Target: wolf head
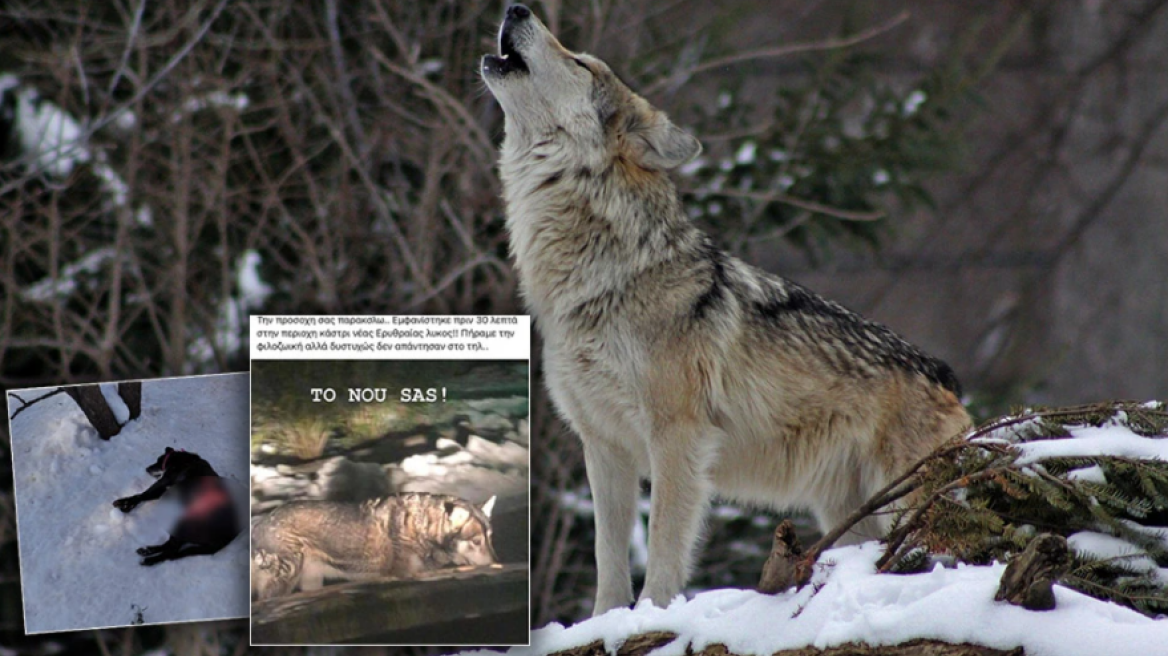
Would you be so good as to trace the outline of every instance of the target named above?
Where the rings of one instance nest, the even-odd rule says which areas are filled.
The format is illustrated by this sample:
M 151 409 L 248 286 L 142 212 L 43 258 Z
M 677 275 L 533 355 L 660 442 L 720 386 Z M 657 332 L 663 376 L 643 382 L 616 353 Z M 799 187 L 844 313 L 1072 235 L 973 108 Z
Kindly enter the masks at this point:
M 496 497 L 492 497 L 480 507 L 460 499 L 449 497 L 442 503 L 445 516 L 445 530 L 444 549 L 440 552 L 450 561 L 442 565 L 459 566 L 476 566 L 489 565 L 499 561 L 493 549 L 489 519 Z
M 498 34 L 498 54 L 482 57 L 481 75 L 505 112 L 506 141 L 503 148 L 525 151 L 538 147 L 558 146 L 592 159 L 588 164 L 601 165 L 615 156 L 647 170 L 670 170 L 687 162 L 700 154 L 701 146 L 697 139 L 675 126 L 666 116 L 628 88 L 605 63 L 589 55 L 568 51 L 524 5 L 511 5 Z

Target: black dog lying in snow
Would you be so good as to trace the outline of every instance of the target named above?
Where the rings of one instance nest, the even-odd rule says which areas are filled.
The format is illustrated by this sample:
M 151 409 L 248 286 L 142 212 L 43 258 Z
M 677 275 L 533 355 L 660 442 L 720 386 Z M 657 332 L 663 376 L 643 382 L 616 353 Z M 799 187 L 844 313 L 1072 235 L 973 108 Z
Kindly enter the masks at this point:
M 143 557 L 141 564 L 147 566 L 166 560 L 215 553 L 231 542 L 240 531 L 237 515 L 228 490 L 223 480 L 207 462 L 196 454 L 167 447 L 164 453 L 145 471 L 159 479 L 142 493 L 116 500 L 112 504 L 124 513 L 130 513 L 140 502 L 158 499 L 172 485 L 178 486 L 184 508 L 184 512 L 165 543 L 138 548 L 137 553 Z

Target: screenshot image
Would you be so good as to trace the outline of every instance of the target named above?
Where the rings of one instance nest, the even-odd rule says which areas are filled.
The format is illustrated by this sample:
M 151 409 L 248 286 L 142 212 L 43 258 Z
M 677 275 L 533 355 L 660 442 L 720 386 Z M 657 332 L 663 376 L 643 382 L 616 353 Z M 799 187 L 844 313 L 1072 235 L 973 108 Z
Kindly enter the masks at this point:
M 527 644 L 529 628 L 529 363 L 525 360 L 453 359 L 252 359 L 251 510 L 251 644 Z M 475 348 L 484 345 L 474 336 L 494 330 L 445 328 L 371 330 L 369 334 L 436 335 L 438 341 L 382 341 L 375 337 L 341 339 L 336 336 L 363 332 L 338 325 L 269 329 L 273 336 L 253 345 L 255 356 L 283 351 L 263 347 L 308 345 L 316 354 L 353 353 L 386 358 L 385 353 L 449 353 L 447 346 Z M 383 350 L 403 343 L 411 350 Z M 465 329 L 470 341 L 458 339 Z
M 220 375 L 9 391 L 7 397 L 12 446 L 24 618 L 27 633 L 247 617 L 247 499 L 248 375 Z

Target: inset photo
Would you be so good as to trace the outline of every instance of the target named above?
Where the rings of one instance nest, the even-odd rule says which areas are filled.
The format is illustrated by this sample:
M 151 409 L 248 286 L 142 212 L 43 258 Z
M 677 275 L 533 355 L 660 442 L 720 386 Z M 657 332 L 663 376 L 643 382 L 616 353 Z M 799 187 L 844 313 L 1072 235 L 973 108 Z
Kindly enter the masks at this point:
M 529 365 L 527 361 L 343 360 L 252 360 L 251 529 L 252 645 L 521 645 L 529 643 Z
M 8 391 L 7 395 L 12 451 L 19 551 L 26 634 L 245 617 L 247 613 L 247 498 L 248 374 L 226 374 L 194 377 Z

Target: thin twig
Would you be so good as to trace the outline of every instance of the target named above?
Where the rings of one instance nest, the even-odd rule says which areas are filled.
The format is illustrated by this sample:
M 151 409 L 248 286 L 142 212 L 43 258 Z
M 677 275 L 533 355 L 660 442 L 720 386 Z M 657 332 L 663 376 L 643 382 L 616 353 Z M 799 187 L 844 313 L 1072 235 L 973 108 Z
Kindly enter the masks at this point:
M 342 109 L 353 138 L 356 142 L 360 161 L 365 162 L 368 158 L 370 146 L 357 113 L 358 105 L 352 91 L 352 78 L 346 65 L 340 35 L 337 4 L 336 0 L 326 0 L 325 4 L 326 12 L 326 26 L 329 38 L 330 52 L 338 78 L 336 86 L 339 90 L 344 107 Z
M 446 90 L 429 81 L 425 77 L 394 63 L 378 50 L 370 47 L 369 53 L 379 63 L 391 72 L 420 87 L 438 107 L 448 109 L 463 125 L 467 133 L 474 138 L 463 140 L 472 150 L 477 158 L 489 170 L 493 164 L 494 156 L 494 147 L 490 138 L 480 124 L 470 114 L 466 107 Z
M 95 639 L 98 645 L 99 650 L 103 656 L 111 656 L 111 653 L 105 641 L 104 635 L 102 634 L 102 630 L 98 629 L 93 631 Z
M 178 65 L 203 38 L 230 0 L 220 0 L 208 20 L 203 23 L 196 35 L 186 42 L 166 64 L 128 100 L 115 106 L 113 110 L 87 127 L 82 135 L 73 141 L 71 145 L 56 151 L 57 158 L 63 158 L 74 154 L 85 147 L 92 135 L 114 121 L 141 100 Z M 0 196 L 5 195 L 25 184 L 27 180 L 43 174 L 47 168 L 55 164 L 56 160 L 35 165 L 22 176 L 0 187 Z M 30 158 L 26 156 L 17 162 Z
M 813 212 L 830 216 L 840 220 L 862 222 L 876 221 L 885 218 L 886 214 L 882 211 L 847 210 L 800 198 L 779 192 L 761 192 L 734 190 L 722 190 L 718 191 L 705 191 L 705 195 L 734 198 L 742 198 L 764 202 L 777 202 Z
M 29 407 L 41 401 L 57 394 L 63 393 L 67 390 L 60 388 L 59 389 L 27 402 L 13 394 L 11 396 L 15 397 L 24 404 L 13 413 L 10 418 L 10 421 L 14 419 L 22 412 Z
M 486 255 L 480 255 L 450 271 L 429 290 L 425 293 L 413 299 L 408 305 L 408 309 L 414 309 L 426 303 L 440 294 L 466 272 L 485 264 L 499 265 L 497 258 Z
M 134 627 L 130 626 L 125 629 L 122 644 L 122 656 L 130 656 L 133 652 L 133 645 Z
M 737 53 L 713 59 L 695 66 L 686 72 L 686 77 L 717 68 L 759 59 L 776 58 L 802 53 L 830 50 L 850 47 L 867 41 L 893 29 L 908 19 L 911 14 L 907 11 L 903 11 L 891 19 L 856 34 L 846 37 L 831 38 L 819 41 L 798 43 Z M 671 77 L 661 79 L 648 86 L 643 93 L 647 96 L 673 81 Z
M 807 558 L 811 561 L 817 559 L 819 554 L 828 549 L 854 526 L 875 511 L 909 494 L 919 487 L 919 483 L 909 481 L 920 469 L 930 462 L 947 457 L 971 446 L 963 440 L 934 451 L 919 460 L 897 478 L 876 493 L 866 502 L 850 514 L 843 522 L 827 533 L 811 547 L 807 551 Z
M 925 513 L 943 496 L 954 490 L 968 486 L 973 483 L 992 478 L 1008 470 L 1009 466 L 1002 466 L 983 470 L 974 474 L 963 476 L 935 490 L 912 514 L 908 520 L 889 536 L 885 552 L 876 562 L 877 571 L 882 573 L 890 570 L 896 563 L 900 561 L 910 548 L 903 546 L 908 537 L 918 526 Z M 967 446 L 980 448 L 980 445 L 967 445 Z
M 146 4 L 146 0 L 139 0 L 123 51 L 119 61 L 118 65 L 114 70 L 107 91 L 107 95 L 112 96 L 126 69 L 131 51 L 133 48 L 137 38 Z

